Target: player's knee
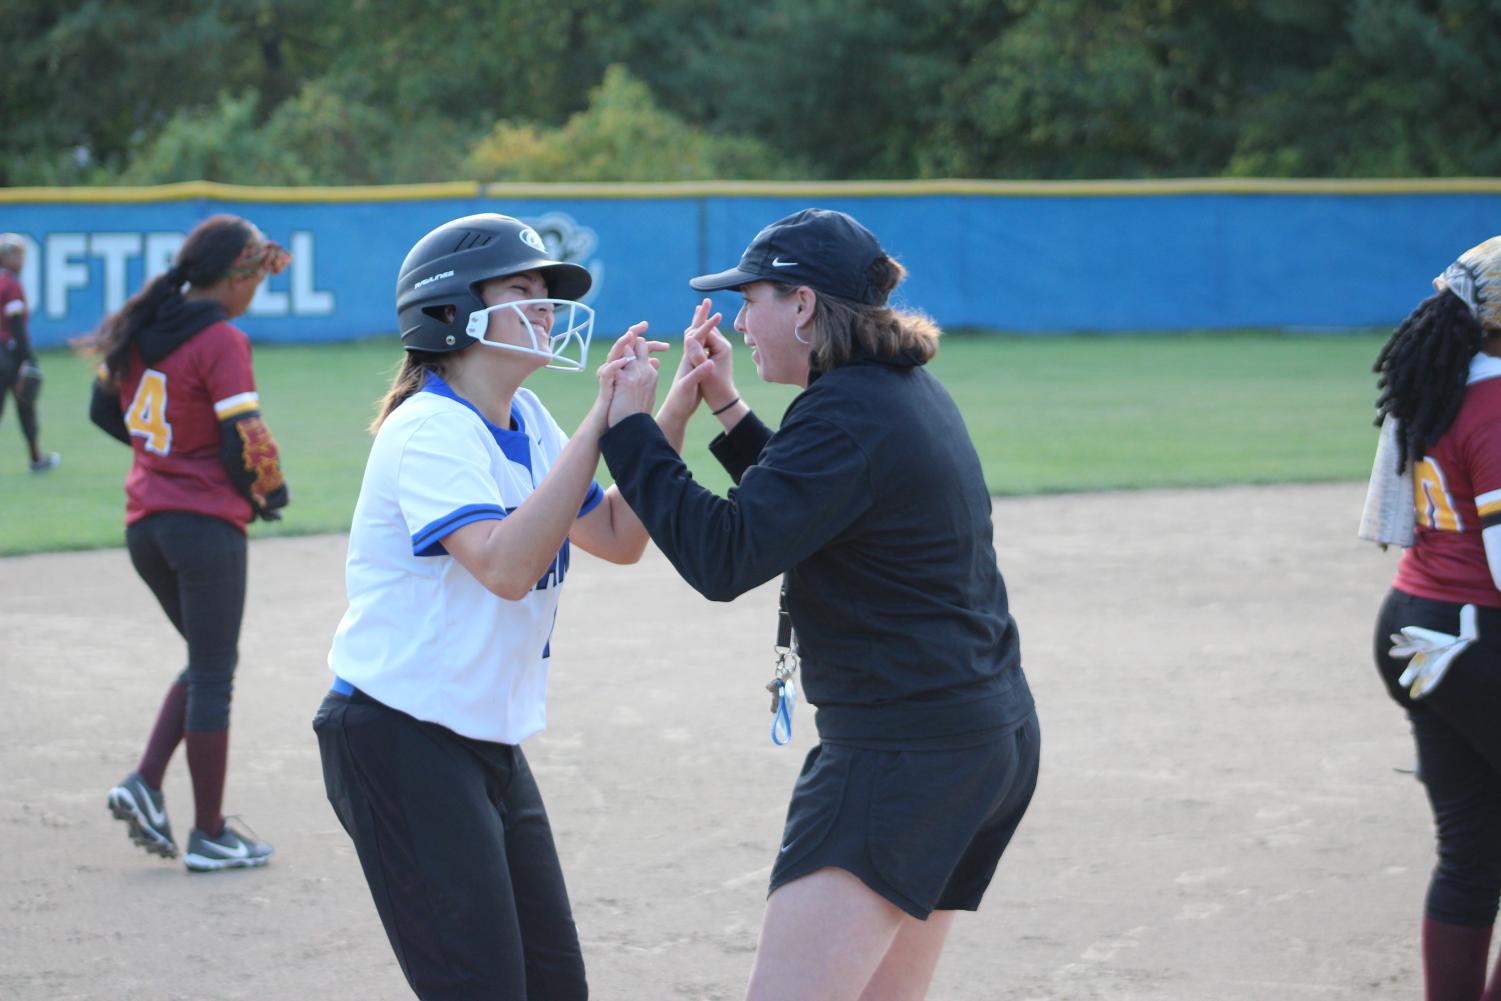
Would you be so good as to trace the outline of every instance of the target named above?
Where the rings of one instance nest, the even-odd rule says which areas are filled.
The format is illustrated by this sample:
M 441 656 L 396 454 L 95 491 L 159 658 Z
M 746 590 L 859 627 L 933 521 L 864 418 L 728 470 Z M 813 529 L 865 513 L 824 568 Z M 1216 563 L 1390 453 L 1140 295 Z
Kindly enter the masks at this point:
M 192 677 L 189 682 L 189 695 L 186 714 L 186 728 L 191 731 L 208 732 L 220 731 L 228 728 L 232 695 L 232 677 L 216 677 L 206 678 Z

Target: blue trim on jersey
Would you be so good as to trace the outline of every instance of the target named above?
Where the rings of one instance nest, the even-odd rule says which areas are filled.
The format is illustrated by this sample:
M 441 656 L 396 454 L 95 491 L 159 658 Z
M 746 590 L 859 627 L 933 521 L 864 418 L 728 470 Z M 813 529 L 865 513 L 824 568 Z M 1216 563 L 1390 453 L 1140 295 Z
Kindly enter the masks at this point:
M 458 402 L 479 416 L 503 453 L 508 459 L 532 471 L 531 456 L 531 439 L 526 430 L 525 422 L 514 400 L 511 407 L 511 418 L 516 430 L 502 428 L 492 423 L 469 401 L 461 396 L 438 374 L 429 370 L 426 374 L 421 392 L 429 392 Z
M 604 499 L 604 491 L 596 481 L 591 481 L 590 486 L 582 503 L 579 513 L 579 518 L 589 514 Z
M 356 690 L 354 686 L 339 676 L 335 675 L 331 690 L 336 693 L 347 696 L 352 696 Z
M 420 557 L 448 555 L 442 544 L 442 539 L 464 525 L 484 520 L 500 520 L 512 512 L 497 505 L 489 504 L 472 504 L 457 509 L 425 526 L 412 536 L 413 554 Z

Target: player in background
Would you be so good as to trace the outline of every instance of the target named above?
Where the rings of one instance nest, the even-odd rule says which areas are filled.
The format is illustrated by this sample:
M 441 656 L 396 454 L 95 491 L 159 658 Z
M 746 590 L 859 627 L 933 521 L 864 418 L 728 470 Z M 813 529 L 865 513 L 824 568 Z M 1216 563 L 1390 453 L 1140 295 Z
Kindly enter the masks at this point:
M 21 427 L 29 453 L 29 468 L 33 473 L 49 471 L 61 462 L 57 452 L 44 453 L 40 450 L 36 402 L 41 387 L 42 373 L 35 359 L 28 333 L 29 311 L 19 277 L 25 262 L 25 246 L 18 234 L 4 233 L 0 235 L 0 417 L 2 417 L 7 393 L 14 395 Z
M 779 645 L 797 646 L 821 742 L 810 750 L 792 795 L 747 996 L 755 1001 L 917 1001 L 925 996 L 956 910 L 976 909 L 1036 787 L 1040 734 L 992 541 L 991 501 L 973 445 L 951 396 L 922 366 L 936 353 L 939 330 L 924 316 L 888 308 L 888 298 L 905 273 L 868 230 L 844 213 L 809 209 L 780 220 L 758 233 L 735 268 L 690 282 L 699 291 L 737 289 L 744 299 L 735 323 L 763 380 L 802 387 L 773 434 L 740 399 L 733 382 L 728 345 L 704 301 L 685 337 L 685 368 L 725 430 L 710 446 L 738 486 L 725 500 L 698 486 L 647 411 L 654 386 L 617 386 L 600 447 L 618 486 L 683 579 L 712 600 L 729 600 L 783 573 L 783 606 L 793 630 Z M 705 348 L 714 368 L 693 367 Z
M 167 692 L 137 768 L 108 793 L 112 815 L 128 824 L 131 839 L 149 852 L 170 858 L 178 854 L 160 791 L 164 772 L 178 742 L 185 742 L 196 810 L 183 861 L 193 871 L 265 865 L 273 848 L 227 822 L 221 812 L 226 777 L 231 695 L 246 588 L 248 523 L 257 517 L 274 521 L 289 500 L 276 446 L 261 416 L 248 338 L 229 322 L 244 313 L 262 279 L 285 268 L 291 257 L 243 217 L 216 215 L 193 228 L 169 269 L 153 278 L 99 328 L 97 347 L 103 358 L 89 413 L 95 424 L 135 450 L 126 482 L 126 540 L 131 562 L 187 644 L 187 665 Z
M 349 605 L 328 654 L 334 685 L 315 716 L 328 798 L 355 846 L 381 921 L 409 985 L 420 999 L 585 999 L 584 963 L 547 814 L 520 743 L 543 728 L 553 626 L 572 544 L 614 563 L 634 563 L 645 549 L 647 533 L 616 491 L 593 482 L 606 407 L 616 384 L 655 379 L 653 352 L 667 345 L 641 340 L 639 323 L 617 342 L 599 371 L 600 395 L 570 440 L 524 381 L 543 367 L 582 370 L 593 325 L 593 311 L 578 302 L 592 284 L 585 268 L 549 259 L 538 233 L 517 219 L 484 213 L 450 221 L 417 240 L 398 272 L 396 304 L 405 357 L 381 410 L 350 532 L 346 576 Z M 668 400 L 659 419 L 678 448 L 698 390 L 689 377 L 682 393 Z
M 1421 303 L 1392 335 L 1378 356 L 1380 414 L 1398 421 L 1397 473 L 1411 467 L 1417 518 L 1413 545 L 1404 552 L 1393 585 L 1381 609 L 1375 632 L 1375 660 L 1392 698 L 1406 711 L 1416 743 L 1418 777 L 1425 787 L 1436 823 L 1438 859 L 1428 887 L 1420 934 L 1427 1001 L 1501 1001 L 1501 969 L 1486 983 L 1487 952 L 1501 892 L 1501 236 L 1468 250 L 1434 282 L 1437 293 Z M 1409 662 L 1398 630 L 1415 627 L 1445 634 L 1433 648 Z

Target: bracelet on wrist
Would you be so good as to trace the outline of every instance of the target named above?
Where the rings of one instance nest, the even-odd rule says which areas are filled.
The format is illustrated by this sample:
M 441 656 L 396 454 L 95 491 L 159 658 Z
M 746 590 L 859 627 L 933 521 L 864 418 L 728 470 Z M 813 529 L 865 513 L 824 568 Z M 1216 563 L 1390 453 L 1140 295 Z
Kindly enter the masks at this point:
M 741 398 L 737 395 L 733 400 L 721 407 L 711 411 L 711 416 L 717 416 L 728 410 L 741 402 Z

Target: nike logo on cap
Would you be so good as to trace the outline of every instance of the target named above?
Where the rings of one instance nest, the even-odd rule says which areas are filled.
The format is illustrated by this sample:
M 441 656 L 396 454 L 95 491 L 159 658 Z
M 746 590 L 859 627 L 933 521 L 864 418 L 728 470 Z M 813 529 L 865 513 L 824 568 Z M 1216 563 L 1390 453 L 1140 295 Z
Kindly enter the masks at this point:
M 779 256 L 776 256 L 771 262 L 772 266 L 780 268 L 798 266 L 798 262 L 790 262 L 781 260 Z

